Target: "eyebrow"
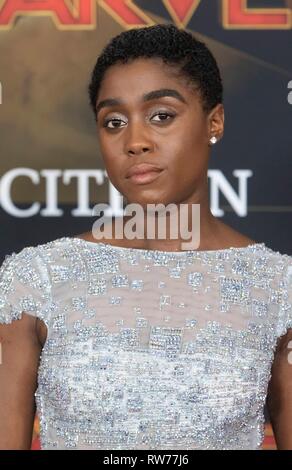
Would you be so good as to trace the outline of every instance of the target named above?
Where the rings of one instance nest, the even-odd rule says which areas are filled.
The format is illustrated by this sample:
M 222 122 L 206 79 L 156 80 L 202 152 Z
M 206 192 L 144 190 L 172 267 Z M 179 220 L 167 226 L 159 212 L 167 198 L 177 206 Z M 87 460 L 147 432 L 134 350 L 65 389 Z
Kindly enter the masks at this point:
M 146 102 L 151 100 L 158 99 L 164 97 L 172 97 L 186 104 L 187 104 L 185 99 L 177 90 L 164 88 L 162 89 L 154 90 L 142 95 L 142 102 Z M 97 104 L 96 109 L 96 117 L 100 110 L 105 107 L 109 107 L 114 106 L 121 105 L 124 103 L 122 99 L 118 98 L 108 98 L 101 101 Z

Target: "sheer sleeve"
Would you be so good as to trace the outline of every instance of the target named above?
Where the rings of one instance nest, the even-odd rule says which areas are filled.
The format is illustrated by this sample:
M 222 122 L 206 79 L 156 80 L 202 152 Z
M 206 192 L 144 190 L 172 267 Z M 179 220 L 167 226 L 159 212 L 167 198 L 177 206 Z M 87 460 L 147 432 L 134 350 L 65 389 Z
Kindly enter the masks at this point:
M 287 297 L 288 303 L 287 308 L 286 329 L 288 329 L 292 328 L 292 259 L 291 257 L 291 262 L 288 267 L 287 270 L 286 276 L 287 288 Z
M 46 310 L 49 305 L 51 296 L 50 293 L 50 281 L 46 265 L 36 247 L 25 247 L 20 252 L 11 254 L 6 256 L 0 268 L 0 323 L 8 324 L 17 319 L 22 318 L 22 313 L 26 313 L 35 317 L 45 320 L 46 316 Z
M 277 335 L 281 336 L 287 333 L 289 329 L 292 329 L 292 257 L 289 257 L 289 261 L 287 266 L 285 268 L 281 292 L 282 293 L 280 307 L 280 312 Z
M 280 306 L 280 315 L 278 325 L 278 337 L 282 340 L 277 344 L 271 370 L 271 377 L 268 385 L 267 402 L 268 411 L 271 424 L 276 443 L 277 450 L 292 450 L 292 444 L 292 384 L 291 363 L 290 358 L 291 354 L 292 334 L 292 259 L 290 256 L 287 264 L 285 266 L 284 271 L 283 282 L 280 288 L 280 295 L 282 299 Z

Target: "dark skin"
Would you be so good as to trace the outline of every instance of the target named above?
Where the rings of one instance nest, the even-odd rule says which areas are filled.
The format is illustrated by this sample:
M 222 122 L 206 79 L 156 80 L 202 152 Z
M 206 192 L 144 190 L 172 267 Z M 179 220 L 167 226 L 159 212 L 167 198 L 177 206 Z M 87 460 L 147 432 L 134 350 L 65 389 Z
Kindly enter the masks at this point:
M 214 217 L 210 212 L 208 198 L 207 173 L 210 150 L 209 137 L 222 138 L 224 129 L 224 110 L 222 105 L 218 105 L 208 113 L 204 112 L 199 92 L 191 89 L 186 81 L 158 59 L 139 59 L 130 64 L 116 65 L 108 69 L 98 97 L 97 104 L 104 99 L 120 97 L 124 101 L 123 105 L 100 109 L 98 117 L 97 130 L 101 151 L 109 178 L 114 185 L 127 199 L 128 203 L 135 202 L 144 206 L 148 203 L 199 203 L 201 208 L 201 238 L 198 250 L 214 250 L 233 247 L 242 247 L 252 244 L 253 240 L 233 229 Z M 22 319 L 9 325 L 0 325 L 0 340 L 2 344 L 3 363 L 0 367 L 0 449 L 30 449 L 33 420 L 35 411 L 34 396 L 40 354 L 46 340 L 47 332 L 45 324 L 40 320 L 24 314 Z M 268 396 L 268 406 L 278 449 L 292 449 L 292 368 L 287 359 L 287 346 L 292 337 L 292 329 L 287 334 L 279 339 L 274 361 Z M 154 162 L 165 169 L 158 179 L 149 184 L 137 186 L 126 179 L 125 174 L 129 167 L 137 162 Z M 152 240 L 142 239 L 138 240 L 116 239 L 112 236 L 105 236 L 103 241 L 118 246 L 174 251 L 181 250 L 181 239 Z M 178 91 L 184 99 L 184 103 L 172 97 L 165 97 L 145 102 L 141 102 L 141 96 L 151 91 L 166 88 Z M 104 119 L 114 118 L 120 128 L 112 130 L 103 127 Z M 89 241 L 97 242 L 90 231 L 76 236 Z M 173 113 L 175 118 L 164 117 L 167 112 Z M 153 116 L 159 112 L 164 116 Z
M 159 59 L 138 59 L 128 64 L 116 64 L 108 69 L 100 89 L 97 102 L 98 109 L 101 102 L 110 98 L 121 98 L 124 104 L 102 107 L 97 114 L 97 132 L 101 151 L 109 178 L 114 186 L 126 197 L 128 203 L 137 203 L 146 208 L 146 203 L 178 204 L 200 204 L 201 219 L 200 224 L 200 250 L 213 250 L 237 246 L 245 246 L 255 241 L 236 231 L 213 216 L 209 207 L 207 174 L 210 151 L 210 138 L 214 136 L 221 140 L 224 130 L 224 107 L 220 103 L 208 113 L 204 111 L 200 93 L 186 78 L 179 75 L 176 68 L 165 64 Z M 182 238 L 170 239 L 168 235 L 165 239 L 138 239 L 130 240 L 124 239 L 115 241 L 114 238 L 105 237 L 105 241 L 109 241 L 113 244 L 143 248 L 173 251 L 181 250 Z M 153 183 L 138 186 L 127 179 L 125 175 L 130 166 L 144 162 L 157 164 L 165 170 Z M 184 101 L 172 97 L 166 96 L 142 102 L 142 95 L 154 91 L 168 88 L 177 91 Z M 88 240 L 95 241 L 91 233 L 86 233 L 79 236 Z M 146 230 L 147 223 L 145 214 L 144 224 Z
M 208 113 L 204 111 L 200 93 L 191 88 L 188 83 L 171 68 L 158 59 L 137 59 L 130 64 L 116 65 L 108 69 L 97 99 L 97 106 L 104 100 L 110 98 L 123 98 L 123 104 L 100 108 L 97 118 L 97 132 L 101 151 L 109 178 L 113 184 L 126 198 L 128 203 L 139 203 L 144 207 L 148 203 L 200 204 L 201 217 L 200 224 L 200 241 L 199 250 L 214 250 L 235 247 L 243 247 L 256 242 L 235 230 L 213 216 L 209 208 L 207 174 L 210 151 L 210 138 L 215 135 L 219 141 L 222 137 L 224 130 L 224 108 L 220 103 Z M 267 397 L 267 404 L 278 450 L 292 450 L 292 366 L 288 361 L 288 344 L 292 339 L 292 328 L 278 340 Z M 182 239 L 140 239 L 133 240 L 119 239 L 106 235 L 102 240 L 116 246 L 173 251 L 180 251 Z M 161 176 L 150 184 L 137 186 L 126 179 L 125 174 L 129 167 L 140 162 L 153 162 L 166 169 Z M 158 89 L 175 89 L 184 99 L 184 103 L 172 97 L 164 97 L 146 102 L 141 101 L 142 95 Z M 97 242 L 91 231 L 77 236 L 92 242 Z M 175 117 L 153 116 L 158 113 L 173 113 Z M 106 125 L 117 129 L 110 129 L 102 126 L 111 119 Z
M 122 97 L 124 104 L 101 108 L 97 117 L 97 132 L 101 151 L 109 178 L 113 184 L 126 198 L 128 203 L 136 202 L 144 206 L 148 203 L 162 203 L 166 205 L 170 203 L 199 203 L 201 213 L 199 250 L 214 250 L 233 247 L 243 247 L 256 242 L 252 239 L 238 232 L 213 216 L 209 208 L 207 174 L 210 151 L 210 138 L 215 135 L 219 141 L 224 134 L 224 108 L 220 103 L 209 112 L 204 112 L 200 93 L 189 86 L 186 80 L 178 75 L 175 70 L 166 65 L 159 59 L 137 59 L 130 64 L 116 65 L 108 69 L 97 99 L 97 106 L 105 99 Z M 292 449 L 292 368 L 287 359 L 287 344 L 292 338 L 291 328 L 287 334 L 279 338 L 272 370 L 272 378 L 269 385 L 267 404 L 278 449 Z M 140 162 L 154 162 L 167 170 L 152 183 L 138 186 L 129 182 L 125 177 L 125 173 L 130 166 Z M 174 251 L 181 250 L 181 239 L 151 240 L 144 239 L 130 240 L 105 236 L 103 241 L 117 246 Z M 172 97 L 163 97 L 144 103 L 141 98 L 143 94 L 160 89 L 174 89 L 182 95 L 184 103 Z M 91 231 L 77 236 L 92 242 L 97 242 Z M 173 113 L 175 117 L 153 116 L 158 113 Z M 118 129 L 109 129 L 102 125 L 112 118 L 106 125 Z

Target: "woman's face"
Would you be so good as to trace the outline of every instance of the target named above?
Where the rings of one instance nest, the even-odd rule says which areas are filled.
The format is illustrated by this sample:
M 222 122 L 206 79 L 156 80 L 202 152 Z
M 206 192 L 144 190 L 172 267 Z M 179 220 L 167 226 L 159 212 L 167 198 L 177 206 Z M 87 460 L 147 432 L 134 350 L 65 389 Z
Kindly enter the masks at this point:
M 193 89 L 168 66 L 159 59 L 139 59 L 126 64 L 116 64 L 108 69 L 102 82 L 97 100 L 97 129 L 100 147 L 109 179 L 122 195 L 126 197 L 128 203 L 138 203 L 142 205 L 149 203 L 175 204 L 198 201 L 198 195 L 203 193 L 206 186 L 210 145 L 209 140 L 212 135 L 221 136 L 223 132 L 223 108 L 220 104 L 207 115 L 203 110 L 199 92 Z M 150 163 L 163 169 L 152 182 L 140 184 L 126 176 L 131 166 L 141 163 Z M 172 96 L 159 96 L 153 94 L 145 101 L 142 96 L 159 90 L 171 90 Z M 112 100 L 103 103 L 105 106 L 98 107 L 104 100 Z

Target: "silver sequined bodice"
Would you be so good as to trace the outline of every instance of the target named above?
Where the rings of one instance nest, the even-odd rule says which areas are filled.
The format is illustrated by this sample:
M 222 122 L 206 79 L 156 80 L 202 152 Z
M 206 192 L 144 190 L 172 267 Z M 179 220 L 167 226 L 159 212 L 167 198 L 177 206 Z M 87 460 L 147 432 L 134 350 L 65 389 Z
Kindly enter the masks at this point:
M 19 252 L 7 255 L 0 269 L 0 322 L 8 323 L 21 317 L 23 312 L 38 317 L 46 324 L 48 336 L 40 358 L 37 389 L 35 395 L 40 424 L 41 448 L 48 449 L 256 449 L 261 447 L 264 435 L 264 407 L 277 339 L 292 328 L 292 257 L 274 251 L 261 242 L 245 248 L 232 248 L 213 251 L 170 252 L 116 247 L 103 243 L 88 242 L 77 238 L 64 237 L 41 245 L 26 247 Z

